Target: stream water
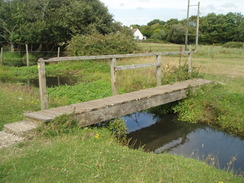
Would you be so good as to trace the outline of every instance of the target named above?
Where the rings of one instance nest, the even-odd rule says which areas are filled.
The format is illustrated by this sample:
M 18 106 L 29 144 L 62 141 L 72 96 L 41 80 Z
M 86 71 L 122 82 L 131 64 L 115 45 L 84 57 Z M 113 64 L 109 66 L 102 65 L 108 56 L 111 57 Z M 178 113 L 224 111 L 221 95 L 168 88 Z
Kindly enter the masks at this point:
M 129 145 L 134 148 L 143 147 L 145 151 L 148 151 L 156 153 L 162 153 L 167 152 L 171 154 L 175 154 L 202 160 L 218 168 L 225 169 L 232 169 L 238 173 L 244 173 L 244 138 L 232 136 L 224 132 L 216 130 L 206 125 L 192 124 L 181 122 L 177 120 L 175 116 L 171 115 L 164 116 L 160 118 L 153 114 L 145 112 L 139 112 L 124 117 L 128 131 L 128 138 L 131 139 Z

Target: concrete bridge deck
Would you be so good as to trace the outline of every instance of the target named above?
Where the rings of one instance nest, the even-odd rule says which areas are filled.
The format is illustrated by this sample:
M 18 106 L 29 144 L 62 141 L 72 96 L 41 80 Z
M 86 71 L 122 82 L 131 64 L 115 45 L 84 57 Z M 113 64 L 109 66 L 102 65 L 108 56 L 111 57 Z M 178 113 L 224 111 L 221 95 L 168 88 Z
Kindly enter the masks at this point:
M 75 118 L 80 122 L 80 126 L 88 126 L 97 123 L 112 119 L 129 114 L 161 105 L 177 101 L 183 99 L 187 97 L 188 87 L 193 87 L 194 88 L 203 85 L 212 83 L 212 81 L 201 79 L 194 79 L 190 80 L 175 83 L 175 84 L 159 86 L 154 88 L 146 89 L 133 92 L 90 101 L 81 103 L 38 111 L 24 114 L 26 120 L 18 122 L 7 124 L 4 127 L 5 131 L 8 131 L 20 135 L 24 135 L 34 130 L 38 127 L 41 122 L 49 122 L 58 116 L 65 114 L 74 114 Z

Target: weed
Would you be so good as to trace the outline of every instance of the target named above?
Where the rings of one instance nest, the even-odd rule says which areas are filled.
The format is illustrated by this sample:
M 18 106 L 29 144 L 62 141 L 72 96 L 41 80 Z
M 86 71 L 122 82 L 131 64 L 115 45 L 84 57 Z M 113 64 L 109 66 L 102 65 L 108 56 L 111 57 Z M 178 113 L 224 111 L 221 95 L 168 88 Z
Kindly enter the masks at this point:
M 109 131 L 110 129 L 116 137 L 120 137 L 124 136 L 127 132 L 128 129 L 127 128 L 125 122 L 122 118 L 117 118 L 119 119 L 115 119 L 109 122 L 108 127 Z
M 74 119 L 75 114 L 74 113 L 69 115 L 65 114 L 62 115 L 57 117 L 49 123 L 47 124 L 42 124 L 42 125 L 39 129 L 40 134 L 42 135 L 49 136 L 57 136 L 65 133 L 69 133 L 71 132 L 76 128 L 78 128 L 78 121 Z

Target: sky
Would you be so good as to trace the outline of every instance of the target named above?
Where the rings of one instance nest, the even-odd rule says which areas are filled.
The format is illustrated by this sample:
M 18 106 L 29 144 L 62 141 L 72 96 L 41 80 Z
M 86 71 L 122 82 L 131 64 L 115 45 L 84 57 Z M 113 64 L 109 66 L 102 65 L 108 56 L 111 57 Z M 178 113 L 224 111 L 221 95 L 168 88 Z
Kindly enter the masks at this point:
M 120 22 L 124 25 L 128 26 L 134 24 L 145 25 L 149 22 L 155 19 L 159 19 L 165 21 L 166 21 L 172 18 L 176 18 L 179 20 L 185 19 L 187 15 L 187 10 L 188 0 L 101 0 L 109 10 L 109 11 L 113 16 L 115 20 Z M 226 14 L 229 12 L 235 12 L 244 14 L 244 0 L 190 0 L 190 5 L 194 5 L 190 7 L 190 15 L 197 15 L 197 5 L 199 1 L 200 3 L 200 16 L 205 16 L 209 13 L 213 12 L 217 14 Z

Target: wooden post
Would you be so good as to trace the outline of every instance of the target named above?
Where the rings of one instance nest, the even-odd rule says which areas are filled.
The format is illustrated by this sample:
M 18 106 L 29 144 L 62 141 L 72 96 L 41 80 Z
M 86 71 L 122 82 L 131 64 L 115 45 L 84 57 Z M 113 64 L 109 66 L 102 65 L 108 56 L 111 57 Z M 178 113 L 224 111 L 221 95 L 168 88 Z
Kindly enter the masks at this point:
M 38 65 L 39 81 L 39 86 L 40 94 L 41 106 L 41 110 L 48 109 L 48 100 L 46 86 L 46 82 L 45 65 L 45 61 L 44 63 L 43 59 L 39 59 L 38 61 Z
M 116 69 L 115 71 L 116 63 L 116 58 L 114 58 L 116 57 L 112 58 L 111 63 L 111 77 L 112 91 L 112 95 L 117 95 L 116 80 Z
M 58 47 L 58 50 L 57 57 L 60 57 L 60 47 Z
M 188 53 L 188 71 L 190 74 L 191 77 L 192 69 L 192 53 L 191 44 L 190 46 L 190 53 Z
M 25 44 L 26 48 L 26 64 L 28 68 L 29 66 L 29 57 L 28 48 L 28 44 Z
M 3 47 L 1 47 L 0 58 L 0 65 L 3 65 Z
M 161 55 L 156 55 L 156 72 L 157 82 L 157 86 L 161 86 Z
M 183 48 L 184 47 L 180 46 L 180 54 L 179 63 L 179 67 L 181 65 L 182 55 Z

